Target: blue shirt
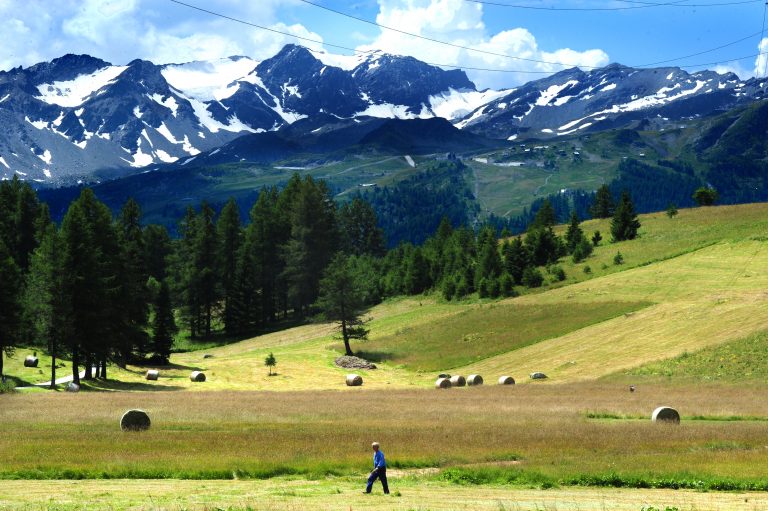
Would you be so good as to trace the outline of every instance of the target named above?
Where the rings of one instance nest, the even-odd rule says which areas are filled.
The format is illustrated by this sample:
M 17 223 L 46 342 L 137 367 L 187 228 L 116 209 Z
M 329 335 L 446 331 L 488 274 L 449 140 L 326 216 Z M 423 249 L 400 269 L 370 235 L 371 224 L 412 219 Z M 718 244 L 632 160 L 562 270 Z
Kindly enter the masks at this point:
M 373 456 L 373 460 L 374 468 L 385 468 L 386 466 L 385 458 L 384 457 L 384 453 L 380 450 L 375 452 Z

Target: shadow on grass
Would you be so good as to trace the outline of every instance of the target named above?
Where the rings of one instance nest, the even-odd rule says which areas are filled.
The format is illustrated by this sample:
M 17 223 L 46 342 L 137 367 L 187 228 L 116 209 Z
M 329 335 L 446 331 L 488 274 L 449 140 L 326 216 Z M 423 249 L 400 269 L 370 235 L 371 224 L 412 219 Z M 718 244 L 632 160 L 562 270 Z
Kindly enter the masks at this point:
M 392 353 L 383 351 L 375 351 L 359 350 L 355 351 L 353 350 L 356 357 L 364 359 L 371 362 L 384 362 L 396 359 L 396 355 Z M 342 352 L 343 355 L 343 349 Z
M 140 382 L 126 382 L 114 380 L 81 380 L 81 390 L 86 391 L 104 392 L 117 391 L 149 391 L 153 392 L 170 391 L 179 391 L 184 389 L 184 387 L 172 385 L 157 384 Z
M 125 371 L 135 374 L 144 374 L 147 369 L 168 370 L 193 371 L 203 371 L 203 368 L 196 366 L 177 364 L 174 363 L 165 365 L 156 365 L 148 363 L 142 363 L 134 366 L 138 369 L 125 368 Z

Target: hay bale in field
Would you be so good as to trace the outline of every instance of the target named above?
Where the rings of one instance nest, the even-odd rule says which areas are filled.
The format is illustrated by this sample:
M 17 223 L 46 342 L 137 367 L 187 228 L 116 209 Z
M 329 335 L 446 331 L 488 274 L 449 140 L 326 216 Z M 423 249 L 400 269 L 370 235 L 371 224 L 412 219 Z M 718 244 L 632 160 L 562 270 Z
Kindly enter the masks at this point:
M 33 355 L 29 355 L 25 357 L 24 363 L 24 367 L 37 368 L 39 363 L 39 358 Z
M 159 371 L 157 370 L 148 370 L 146 374 L 146 380 L 156 381 L 159 377 Z
M 466 381 L 467 385 L 472 386 L 476 386 L 481 385 L 483 384 L 483 380 L 482 376 L 475 374 L 473 374 L 468 376 Z
M 509 376 L 501 376 L 498 381 L 499 386 L 500 385 L 514 385 L 515 381 L 513 377 Z
M 193 382 L 205 382 L 206 380 L 206 376 L 203 372 L 199 371 L 193 371 L 190 375 L 190 380 Z
M 446 378 L 439 378 L 436 380 L 435 387 L 437 389 L 447 389 L 451 388 L 452 385 L 450 379 Z
M 662 406 L 658 407 L 653 411 L 651 419 L 654 422 L 660 422 L 678 424 L 680 423 L 680 416 L 677 410 L 670 407 Z
M 462 387 L 466 385 L 466 380 L 463 376 L 459 375 L 456 375 L 450 378 L 450 382 L 452 387 Z
M 346 385 L 349 386 L 360 386 L 363 384 L 363 380 L 361 376 L 356 374 L 348 374 L 346 377 Z
M 72 382 L 68 383 L 65 389 L 68 392 L 76 393 L 80 391 L 80 386 Z
M 142 410 L 134 409 L 135 410 L 130 410 L 124 413 L 120 421 L 120 426 L 123 431 L 144 431 L 150 429 L 151 422 L 147 413 Z
M 438 375 L 438 378 L 451 378 L 451 375 L 447 373 L 442 373 Z
M 544 373 L 540 372 L 534 372 L 530 374 L 530 378 L 535 380 L 540 379 L 547 379 L 547 377 Z

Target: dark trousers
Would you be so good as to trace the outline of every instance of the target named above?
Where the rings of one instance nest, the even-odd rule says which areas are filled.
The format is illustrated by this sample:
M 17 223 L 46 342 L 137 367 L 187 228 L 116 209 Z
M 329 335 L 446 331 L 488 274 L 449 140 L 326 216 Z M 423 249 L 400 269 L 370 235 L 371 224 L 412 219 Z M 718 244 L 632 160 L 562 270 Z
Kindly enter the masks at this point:
M 371 492 L 373 484 L 376 480 L 376 479 L 380 479 L 382 484 L 384 493 L 389 495 L 389 491 L 388 484 L 386 474 L 386 467 L 375 469 L 370 473 L 367 483 L 366 492 L 369 493 Z

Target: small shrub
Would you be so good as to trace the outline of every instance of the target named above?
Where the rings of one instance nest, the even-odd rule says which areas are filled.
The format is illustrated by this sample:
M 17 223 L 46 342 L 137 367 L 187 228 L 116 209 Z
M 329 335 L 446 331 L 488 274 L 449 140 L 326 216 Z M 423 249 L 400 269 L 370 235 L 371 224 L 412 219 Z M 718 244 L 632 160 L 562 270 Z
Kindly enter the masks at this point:
M 573 262 L 577 264 L 581 262 L 591 255 L 594 249 L 592 243 L 585 239 L 582 239 L 577 245 L 573 251 L 572 258 Z
M 516 295 L 514 288 L 514 281 L 509 273 L 504 273 L 501 277 L 499 281 L 499 289 L 502 296 L 507 297 L 511 297 Z
M 666 211 L 666 215 L 670 218 L 672 218 L 678 214 L 678 210 L 675 204 L 670 204 L 667 209 Z
M 588 275 L 592 273 L 591 267 L 589 265 L 585 265 L 583 269 L 583 272 Z
M 8 379 L 8 380 L 0 382 L 0 394 L 6 394 L 15 393 L 16 391 L 14 382 L 12 380 Z
M 544 279 L 542 274 L 537 268 L 529 266 L 524 270 L 522 280 L 523 285 L 530 288 L 535 288 L 540 287 L 543 283 Z
M 618 250 L 615 256 L 614 255 L 613 261 L 614 265 L 620 265 L 624 263 L 624 258 L 620 251 L 619 253 Z
M 494 279 L 489 279 L 487 288 L 489 296 L 492 298 L 498 298 L 501 292 L 500 287 L 499 279 L 493 278 Z
M 489 287 L 489 282 L 487 278 L 482 278 L 477 285 L 478 294 L 480 298 L 486 298 L 490 296 Z
M 550 274 L 554 277 L 556 281 L 563 281 L 566 279 L 566 275 L 564 270 L 559 266 L 552 266 L 549 270 Z
M 592 242 L 594 246 L 598 246 L 602 240 L 602 236 L 599 230 L 596 230 L 593 235 L 591 239 Z
M 444 282 L 442 288 L 442 294 L 445 299 L 449 301 L 453 299 L 456 294 L 456 282 L 451 278 L 447 278 Z

